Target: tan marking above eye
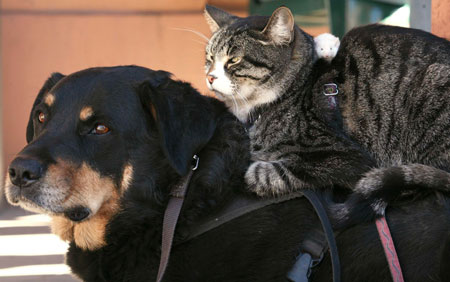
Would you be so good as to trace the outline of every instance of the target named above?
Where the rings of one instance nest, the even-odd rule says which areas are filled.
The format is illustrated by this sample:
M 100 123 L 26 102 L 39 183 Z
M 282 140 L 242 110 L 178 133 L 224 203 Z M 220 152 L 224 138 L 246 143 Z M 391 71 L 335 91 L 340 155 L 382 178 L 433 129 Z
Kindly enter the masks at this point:
M 54 95 L 49 93 L 49 94 L 46 95 L 44 99 L 44 103 L 48 105 L 48 106 L 52 106 L 55 100 L 55 96 Z
M 87 106 L 83 108 L 82 109 L 80 113 L 80 120 L 85 121 L 91 117 L 92 115 L 93 117 L 94 112 L 92 108 L 93 107 Z
M 38 120 L 40 123 L 44 123 L 46 119 L 46 117 L 44 113 L 43 112 L 39 112 L 38 116 Z

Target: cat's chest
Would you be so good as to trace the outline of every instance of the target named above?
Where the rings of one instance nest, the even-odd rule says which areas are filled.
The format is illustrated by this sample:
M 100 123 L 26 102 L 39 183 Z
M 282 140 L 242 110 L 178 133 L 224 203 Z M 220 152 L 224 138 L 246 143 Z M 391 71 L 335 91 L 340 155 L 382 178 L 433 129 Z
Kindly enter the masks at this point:
M 252 125 L 249 129 L 250 140 L 252 144 L 258 144 L 263 146 L 268 144 L 277 143 L 283 140 L 290 139 L 298 135 L 298 130 L 300 117 L 300 113 L 293 108 L 290 108 L 273 108 L 259 114 Z

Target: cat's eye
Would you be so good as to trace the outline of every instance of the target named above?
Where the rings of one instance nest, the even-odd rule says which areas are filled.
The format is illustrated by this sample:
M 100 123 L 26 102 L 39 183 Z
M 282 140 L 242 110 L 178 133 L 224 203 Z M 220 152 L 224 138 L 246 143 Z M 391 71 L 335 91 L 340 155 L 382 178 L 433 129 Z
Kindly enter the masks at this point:
M 239 57 L 233 57 L 230 61 L 233 63 L 237 63 L 242 59 Z
M 39 112 L 38 115 L 38 119 L 39 123 L 44 123 L 46 119 L 46 117 L 44 113 L 43 112 Z
M 96 135 L 102 135 L 108 133 L 110 130 L 106 125 L 99 123 L 88 133 Z
M 211 55 L 207 55 L 206 57 L 207 61 L 212 62 L 213 62 L 213 56 Z
M 238 64 L 241 60 L 243 58 L 239 57 L 232 57 L 232 58 L 228 60 L 227 65 L 227 67 L 229 67 L 233 65 Z

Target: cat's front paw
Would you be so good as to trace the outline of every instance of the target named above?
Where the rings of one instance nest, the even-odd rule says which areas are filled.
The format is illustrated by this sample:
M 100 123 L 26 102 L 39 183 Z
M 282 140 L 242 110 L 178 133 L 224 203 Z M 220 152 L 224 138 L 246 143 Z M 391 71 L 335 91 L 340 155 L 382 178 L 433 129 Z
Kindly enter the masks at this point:
M 283 170 L 280 164 L 276 162 L 256 161 L 250 165 L 246 173 L 245 178 L 249 190 L 255 193 L 259 196 L 275 196 L 287 193 L 290 190 L 286 181 L 283 177 Z

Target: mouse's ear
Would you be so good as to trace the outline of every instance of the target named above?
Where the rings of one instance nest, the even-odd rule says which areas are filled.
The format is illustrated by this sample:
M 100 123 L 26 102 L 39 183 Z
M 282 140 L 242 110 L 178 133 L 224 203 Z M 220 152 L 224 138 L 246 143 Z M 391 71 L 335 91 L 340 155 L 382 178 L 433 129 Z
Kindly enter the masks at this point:
M 216 125 L 214 112 L 212 106 L 207 98 L 201 95 L 187 83 L 185 83 L 167 78 L 165 82 L 161 83 L 157 86 L 151 81 L 144 82 L 139 88 L 141 99 L 150 114 L 151 113 L 156 122 L 159 134 L 160 142 L 164 152 L 172 167 L 181 175 L 187 174 L 192 163 L 192 159 L 194 155 L 199 153 L 203 147 L 207 144 L 213 135 Z
M 48 78 L 42 87 L 37 96 L 33 104 L 27 126 L 26 135 L 26 139 L 27 143 L 31 142 L 34 136 L 33 119 L 33 115 L 34 109 L 36 105 L 40 104 L 45 94 L 47 94 L 61 79 L 65 77 L 62 73 L 55 72 Z
M 337 48 L 340 44 L 340 42 L 339 38 L 336 37 L 334 40 L 334 43 Z

